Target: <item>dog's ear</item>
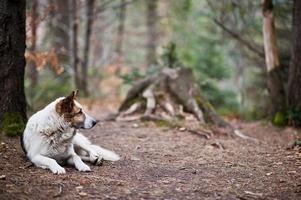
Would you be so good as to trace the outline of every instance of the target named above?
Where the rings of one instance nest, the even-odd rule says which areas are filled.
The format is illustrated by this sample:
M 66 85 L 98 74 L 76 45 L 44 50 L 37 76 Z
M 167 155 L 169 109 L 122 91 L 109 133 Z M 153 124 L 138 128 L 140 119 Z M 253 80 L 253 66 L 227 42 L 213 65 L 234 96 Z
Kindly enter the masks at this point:
M 73 111 L 74 104 L 75 106 L 74 100 L 77 98 L 78 90 L 74 90 L 70 95 L 63 99 L 59 102 L 58 103 L 56 106 L 56 110 L 60 115 L 70 113 Z
M 75 100 L 76 99 L 78 95 L 78 91 L 80 90 L 77 89 L 73 91 L 72 92 L 68 97 L 65 97 L 71 100 Z

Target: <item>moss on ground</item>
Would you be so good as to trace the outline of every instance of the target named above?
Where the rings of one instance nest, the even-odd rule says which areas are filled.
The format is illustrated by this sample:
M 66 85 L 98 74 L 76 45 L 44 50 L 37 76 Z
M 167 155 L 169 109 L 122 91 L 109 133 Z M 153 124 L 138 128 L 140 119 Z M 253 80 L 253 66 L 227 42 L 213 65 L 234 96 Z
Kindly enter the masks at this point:
M 278 126 L 283 126 L 287 125 L 287 117 L 285 112 L 277 112 L 274 117 L 272 121 L 273 125 Z
M 15 136 L 20 135 L 23 133 L 25 126 L 25 124 L 22 117 L 19 113 L 13 112 L 6 112 L 8 113 L 4 113 L 2 121 L 0 127 L 1 133 L 6 135 L 9 136 Z

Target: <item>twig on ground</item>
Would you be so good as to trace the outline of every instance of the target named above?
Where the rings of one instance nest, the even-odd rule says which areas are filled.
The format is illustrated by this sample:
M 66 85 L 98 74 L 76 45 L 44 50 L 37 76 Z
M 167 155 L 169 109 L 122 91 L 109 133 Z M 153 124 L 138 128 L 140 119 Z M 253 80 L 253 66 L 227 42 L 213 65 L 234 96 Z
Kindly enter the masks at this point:
M 147 114 L 140 117 L 142 118 L 139 119 L 143 120 L 156 121 L 162 121 L 160 120 L 165 121 L 169 121 L 164 118 L 157 115 L 151 114 Z
M 210 145 L 217 148 L 224 150 L 225 150 L 225 149 L 224 145 L 220 142 L 213 142 L 215 143 L 211 143 Z
M 187 129 L 187 131 L 191 133 L 206 139 L 207 140 L 209 140 L 211 138 L 210 135 L 209 135 L 206 133 L 202 133 L 199 131 L 192 129 Z
M 56 198 L 61 196 L 63 192 L 63 191 L 62 187 L 63 189 L 63 184 L 61 183 L 58 184 L 59 189 L 57 193 L 52 197 L 55 198 Z
M 26 169 L 35 165 L 33 163 L 29 163 L 27 164 L 22 168 L 25 169 Z
M 122 114 L 123 116 L 128 115 L 130 115 L 134 113 L 138 110 L 139 110 L 139 107 L 140 109 L 142 105 L 141 102 L 137 102 L 133 104 L 128 108 L 130 109 L 128 109 L 124 112 Z
M 118 123 L 118 121 L 123 122 L 129 122 L 139 120 L 141 119 L 141 115 L 138 115 L 134 116 L 129 116 L 125 117 L 119 116 L 115 119 Z
M 248 140 L 255 143 L 258 143 L 258 140 L 256 139 L 243 134 L 240 130 L 236 129 L 232 131 L 234 132 L 233 133 L 237 136 L 245 140 Z

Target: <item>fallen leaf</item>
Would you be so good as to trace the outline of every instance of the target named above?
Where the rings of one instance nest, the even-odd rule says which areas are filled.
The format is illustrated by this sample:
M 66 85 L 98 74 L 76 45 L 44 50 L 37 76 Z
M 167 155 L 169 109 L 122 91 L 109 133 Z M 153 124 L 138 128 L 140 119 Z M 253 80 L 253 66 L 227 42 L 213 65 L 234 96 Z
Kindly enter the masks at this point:
M 187 129 L 185 127 L 181 127 L 180 129 L 179 127 L 179 131 L 185 131 Z
M 134 156 L 132 156 L 131 155 L 130 160 L 135 161 L 140 161 L 140 159 Z
M 0 180 L 5 180 L 6 178 L 6 176 L 5 175 L 1 175 L 0 178 Z
M 87 196 L 87 193 L 83 192 L 80 192 L 79 195 L 82 196 Z
M 134 128 L 138 128 L 140 126 L 136 123 L 135 123 L 131 126 Z
M 77 186 L 76 189 L 78 191 L 84 188 L 82 187 L 84 186 Z
M 262 197 L 264 195 L 261 193 L 256 193 L 249 191 L 244 191 L 245 193 L 246 194 L 254 196 L 258 196 Z

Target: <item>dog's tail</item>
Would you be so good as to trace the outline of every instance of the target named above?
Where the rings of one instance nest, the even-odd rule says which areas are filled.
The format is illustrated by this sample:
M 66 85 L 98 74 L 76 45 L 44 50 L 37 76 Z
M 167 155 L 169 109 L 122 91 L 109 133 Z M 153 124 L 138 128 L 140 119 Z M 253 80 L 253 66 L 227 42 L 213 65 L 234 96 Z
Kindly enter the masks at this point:
M 118 155 L 115 153 L 109 150 L 103 148 L 96 145 L 91 145 L 91 146 L 94 150 L 98 152 L 98 153 L 104 160 L 113 161 L 118 161 L 120 159 L 119 155 Z

